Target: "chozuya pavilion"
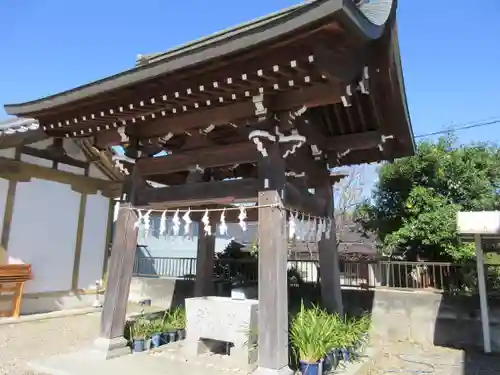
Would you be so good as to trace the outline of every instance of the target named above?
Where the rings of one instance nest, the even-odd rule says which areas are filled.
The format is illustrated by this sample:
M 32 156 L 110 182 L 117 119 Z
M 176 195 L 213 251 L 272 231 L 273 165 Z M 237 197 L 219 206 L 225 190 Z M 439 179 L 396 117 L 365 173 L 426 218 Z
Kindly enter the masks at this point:
M 142 56 L 135 67 L 110 77 L 30 102 L 5 105 L 8 114 L 37 119 L 44 130 L 51 137 L 91 140 L 98 149 L 122 144 L 128 157 L 136 159 L 132 170 L 124 183 L 108 269 L 108 279 L 99 337 L 95 346 L 108 358 L 124 352 L 123 330 L 137 237 L 134 224 L 138 213 L 130 208 L 212 207 L 233 202 L 255 200 L 260 208 L 252 211 L 259 223 L 259 341 L 258 372 L 275 373 L 286 370 L 288 361 L 286 254 L 287 248 L 285 208 L 323 217 L 332 217 L 333 211 L 330 168 L 393 159 L 414 153 L 414 141 L 406 102 L 398 42 L 395 0 L 317 0 L 301 4 L 163 53 Z M 333 234 L 319 240 L 322 297 L 326 309 L 342 311 L 337 250 Z M 210 263 L 208 259 L 198 270 L 197 285 L 211 280 Z M 154 188 L 148 181 L 155 181 L 168 186 Z M 161 151 L 167 151 L 168 155 L 152 158 Z M 227 221 L 238 219 L 228 211 Z

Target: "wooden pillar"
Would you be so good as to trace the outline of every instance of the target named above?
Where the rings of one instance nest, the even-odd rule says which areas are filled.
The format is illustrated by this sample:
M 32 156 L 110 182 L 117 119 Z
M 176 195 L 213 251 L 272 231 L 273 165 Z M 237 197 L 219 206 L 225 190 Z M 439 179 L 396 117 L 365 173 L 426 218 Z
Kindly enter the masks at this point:
M 343 307 L 341 289 L 340 277 L 339 256 L 336 237 L 336 228 L 334 214 L 334 208 L 332 187 L 329 181 L 324 181 L 321 185 L 315 189 L 315 194 L 319 197 L 325 200 L 325 216 L 332 217 L 333 223 L 330 235 L 330 240 L 323 236 L 318 244 L 318 248 L 320 268 L 320 279 L 322 302 L 324 308 L 331 312 L 335 312 L 343 316 Z
M 215 250 L 215 241 L 216 237 L 214 232 L 215 228 L 212 228 L 212 235 L 208 236 L 206 235 L 202 224 L 198 224 L 198 237 L 197 252 L 196 275 L 194 292 L 194 296 L 196 297 L 209 296 L 214 294 L 213 276 L 214 258 Z
M 260 179 L 262 184 L 258 199 L 259 206 L 275 204 L 279 207 L 265 207 L 259 208 L 258 234 L 259 238 L 259 259 L 258 282 L 259 302 L 258 325 L 258 367 L 255 373 L 262 374 L 292 373 L 288 366 L 288 304 L 286 212 L 281 209 L 281 191 L 285 182 L 284 162 L 281 156 L 278 145 L 272 145 L 268 150 L 269 156 L 262 159 L 259 165 Z
M 121 207 L 113 231 L 113 239 L 108 266 L 108 275 L 105 293 L 105 298 L 102 311 L 99 337 L 94 341 L 94 348 L 100 352 L 105 360 L 126 354 L 130 354 L 130 350 L 127 346 L 127 340 L 123 337 L 124 333 L 129 293 L 137 244 L 138 230 L 135 226 L 138 217 L 136 211 L 131 208 L 136 200 L 137 192 L 141 180 L 137 170 L 134 170 L 133 175 L 124 182 Z

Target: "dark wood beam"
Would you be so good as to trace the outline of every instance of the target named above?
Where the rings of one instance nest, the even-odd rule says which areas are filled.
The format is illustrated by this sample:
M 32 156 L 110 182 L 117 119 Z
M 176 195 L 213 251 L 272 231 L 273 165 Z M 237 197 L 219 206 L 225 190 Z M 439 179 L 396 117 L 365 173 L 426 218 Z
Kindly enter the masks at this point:
M 142 189 L 139 193 L 138 204 L 144 205 L 151 204 L 155 202 L 168 202 L 174 205 L 194 207 L 198 205 L 204 204 L 225 202 L 227 203 L 257 199 L 259 184 L 257 179 L 240 179 L 238 180 L 231 180 L 189 184 L 159 188 L 149 188 Z
M 53 153 L 46 149 L 37 149 L 33 147 L 25 146 L 21 148 L 21 153 L 24 154 L 39 158 L 55 161 L 58 163 L 66 164 L 69 165 L 84 169 L 85 169 L 89 163 L 75 159 L 67 155 L 57 155 Z
M 300 212 L 313 215 L 314 216 L 325 216 L 326 209 L 325 207 L 326 203 L 324 199 L 320 199 L 307 191 L 308 190 L 302 190 L 290 183 L 286 183 L 284 187 L 283 200 L 284 205 L 288 208 L 294 209 Z
M 206 109 L 199 109 L 187 114 L 174 116 L 146 124 L 137 129 L 137 136 L 140 138 L 149 138 L 158 136 L 162 136 L 169 132 L 180 133 L 194 129 L 205 127 L 211 124 L 216 125 L 221 125 L 256 116 L 256 108 L 251 98 L 248 98 L 248 100 L 223 106 Z M 315 86 L 269 95 L 264 97 L 266 106 L 269 113 L 288 110 L 305 105 L 310 108 L 339 102 L 340 98 L 340 93 L 336 86 L 328 84 L 320 84 Z
M 198 165 L 202 168 L 218 167 L 223 166 L 256 162 L 260 154 L 257 152 L 255 144 L 248 141 L 235 144 L 213 147 L 197 150 L 175 153 L 161 157 L 142 159 L 137 160 L 136 164 L 138 168 L 143 176 L 166 174 L 177 172 L 185 171 Z
M 326 141 L 327 150 L 329 150 L 341 152 L 349 150 L 358 150 L 376 148 L 381 141 L 381 134 L 377 131 L 368 131 L 370 132 L 357 133 L 327 138 Z
M 381 133 L 377 131 L 371 131 L 360 133 L 349 134 L 333 137 L 328 137 L 328 135 L 322 132 L 319 122 L 322 121 L 318 116 L 309 114 L 308 116 L 307 114 L 297 120 L 296 125 L 299 132 L 307 138 L 309 144 L 314 144 L 324 151 L 332 150 L 341 153 L 350 150 L 355 150 L 376 148 L 380 142 L 381 138 Z
M 315 45 L 314 50 L 315 62 L 321 72 L 327 76 L 331 80 L 344 83 L 349 83 L 359 75 L 365 59 L 363 55 L 366 48 L 360 48 L 360 46 L 350 45 L 348 50 L 341 48 L 332 49 L 324 44 L 319 43 Z
M 287 167 L 292 171 L 299 174 L 305 172 L 308 180 L 308 184 L 314 186 L 314 181 L 325 178 L 327 177 L 329 173 L 326 166 L 315 160 L 312 155 L 309 145 L 304 145 L 296 151 L 293 155 L 289 155 L 286 161 Z

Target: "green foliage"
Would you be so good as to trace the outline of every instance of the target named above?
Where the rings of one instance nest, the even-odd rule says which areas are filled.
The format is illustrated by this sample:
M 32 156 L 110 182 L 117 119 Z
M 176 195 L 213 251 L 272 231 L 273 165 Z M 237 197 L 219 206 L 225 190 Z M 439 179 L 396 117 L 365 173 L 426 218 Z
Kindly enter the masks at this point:
M 129 327 L 130 333 L 130 338 L 133 340 L 142 340 L 146 339 L 150 337 L 151 329 L 151 325 L 149 321 L 142 316 L 138 317 L 133 323 L 131 323 Z
M 356 220 L 362 223 L 365 229 L 375 231 L 384 250 L 390 254 L 401 251 L 408 258 L 413 258 L 418 253 L 430 260 L 463 260 L 473 256 L 473 245 L 460 242 L 456 229 L 456 213 L 460 210 L 497 210 L 500 206 L 499 192 L 500 184 L 500 149 L 494 144 L 474 144 L 463 146 L 455 146 L 455 137 L 441 137 L 437 142 L 426 141 L 419 143 L 415 156 L 397 160 L 391 164 L 384 164 L 379 170 L 379 180 L 374 192 L 373 203 L 365 202 L 356 210 Z
M 248 278 L 252 278 L 256 279 L 258 270 L 258 264 L 256 260 L 258 256 L 258 249 L 250 251 L 244 250 L 244 246 L 234 241 L 231 241 L 223 252 L 215 255 L 215 260 L 221 262 L 214 262 L 214 276 L 219 279 L 234 281 L 236 283 Z
M 316 306 L 307 308 L 302 304 L 299 312 L 292 318 L 289 335 L 293 350 L 299 359 L 307 363 L 315 363 L 322 359 L 330 350 L 334 349 L 349 348 L 353 350 L 363 344 L 370 325 L 370 320 L 367 315 L 360 318 L 342 318 L 335 314 L 329 314 L 324 310 Z
M 164 326 L 166 330 L 173 329 L 180 329 L 186 327 L 186 313 L 184 307 L 179 306 L 171 310 L 166 311 L 162 319 Z

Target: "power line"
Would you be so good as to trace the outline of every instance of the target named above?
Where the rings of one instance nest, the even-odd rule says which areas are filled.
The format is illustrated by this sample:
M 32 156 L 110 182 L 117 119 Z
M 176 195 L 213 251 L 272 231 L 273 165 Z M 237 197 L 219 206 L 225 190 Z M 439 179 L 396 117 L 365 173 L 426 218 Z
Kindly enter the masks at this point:
M 459 131 L 476 128 L 492 125 L 500 123 L 500 118 L 495 118 L 497 119 L 488 120 L 484 120 L 480 122 L 471 122 L 445 130 L 438 131 L 434 132 L 421 134 L 414 136 L 414 138 L 420 138 L 432 136 L 436 135 L 447 134 L 451 132 Z

